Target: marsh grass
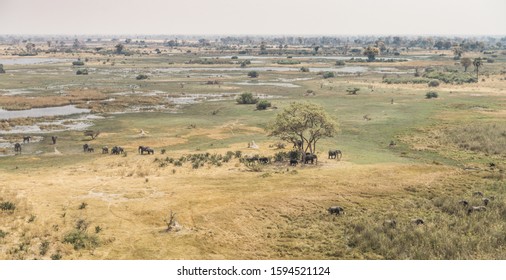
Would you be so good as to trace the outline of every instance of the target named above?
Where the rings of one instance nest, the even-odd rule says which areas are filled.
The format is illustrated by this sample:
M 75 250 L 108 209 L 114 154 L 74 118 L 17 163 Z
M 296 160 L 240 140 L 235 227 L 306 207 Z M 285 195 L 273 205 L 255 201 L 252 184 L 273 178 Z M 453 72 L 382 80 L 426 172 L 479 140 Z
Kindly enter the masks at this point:
M 485 124 L 473 123 L 451 128 L 446 132 L 444 141 L 454 144 L 461 149 L 493 155 L 506 155 L 506 123 L 486 123 Z
M 471 206 L 483 205 L 482 197 L 473 196 L 467 192 L 460 196 L 446 194 L 442 192 L 433 193 L 425 191 L 410 199 L 405 201 L 401 208 L 416 205 L 414 211 L 410 211 L 412 216 L 415 211 L 420 216 L 425 217 L 423 226 L 414 224 L 411 217 L 404 215 L 402 209 L 392 215 L 384 215 L 380 211 L 352 218 L 346 221 L 345 233 L 348 246 L 366 255 L 371 254 L 378 258 L 391 259 L 503 259 L 506 255 L 503 249 L 506 244 L 506 237 L 504 233 L 506 229 L 506 204 L 504 200 L 504 184 L 499 181 L 486 187 L 488 195 L 493 194 L 498 196 L 487 207 L 487 211 L 468 214 L 467 208 Z M 383 222 L 393 217 L 397 219 L 397 226 L 392 228 Z M 465 206 L 460 203 L 463 198 L 469 202 L 469 206 Z

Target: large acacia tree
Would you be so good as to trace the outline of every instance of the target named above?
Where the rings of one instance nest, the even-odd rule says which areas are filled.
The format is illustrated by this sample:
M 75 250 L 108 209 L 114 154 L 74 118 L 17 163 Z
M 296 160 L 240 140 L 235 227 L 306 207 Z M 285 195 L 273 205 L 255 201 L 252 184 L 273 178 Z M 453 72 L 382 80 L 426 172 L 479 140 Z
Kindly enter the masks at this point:
M 317 104 L 306 102 L 293 102 L 275 117 L 277 118 L 268 126 L 269 136 L 279 137 L 281 140 L 290 142 L 302 152 L 316 153 L 316 143 L 322 138 L 327 137 L 333 137 L 337 131 L 337 122 L 330 116 L 326 112 L 323 107 Z

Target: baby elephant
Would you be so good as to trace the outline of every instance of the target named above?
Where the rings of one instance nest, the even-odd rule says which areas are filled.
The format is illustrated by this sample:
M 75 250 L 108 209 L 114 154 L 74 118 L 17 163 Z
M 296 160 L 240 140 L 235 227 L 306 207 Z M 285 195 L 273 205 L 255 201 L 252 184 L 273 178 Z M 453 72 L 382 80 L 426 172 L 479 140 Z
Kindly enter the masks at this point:
M 335 214 L 337 215 L 344 214 L 344 209 L 342 207 L 338 206 L 333 206 L 329 208 L 328 207 L 328 212 L 331 214 Z

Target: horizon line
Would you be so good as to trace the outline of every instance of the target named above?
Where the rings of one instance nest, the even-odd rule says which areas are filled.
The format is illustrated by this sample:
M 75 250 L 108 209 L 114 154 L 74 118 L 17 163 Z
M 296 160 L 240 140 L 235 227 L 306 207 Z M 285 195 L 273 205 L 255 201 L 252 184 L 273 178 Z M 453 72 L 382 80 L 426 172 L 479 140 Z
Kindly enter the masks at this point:
M 371 34 L 363 34 L 359 33 L 355 34 L 336 34 L 324 33 L 306 34 L 286 33 L 266 34 L 256 33 L 258 34 L 250 33 L 245 33 L 241 34 L 237 33 L 229 33 L 231 34 L 223 33 L 208 34 L 196 33 L 137 33 L 72 33 L 0 33 L 0 36 L 200 36 L 204 37 L 217 36 L 234 36 L 238 37 L 243 36 L 252 36 L 256 37 L 267 36 L 287 36 L 310 37 L 318 36 L 347 37 L 351 36 L 362 37 L 394 36 L 405 37 L 419 36 L 424 37 L 432 36 L 443 37 L 487 37 L 485 36 L 494 37 L 506 37 L 506 34 L 439 34 L 435 33 L 413 34 L 399 34 L 393 33 Z

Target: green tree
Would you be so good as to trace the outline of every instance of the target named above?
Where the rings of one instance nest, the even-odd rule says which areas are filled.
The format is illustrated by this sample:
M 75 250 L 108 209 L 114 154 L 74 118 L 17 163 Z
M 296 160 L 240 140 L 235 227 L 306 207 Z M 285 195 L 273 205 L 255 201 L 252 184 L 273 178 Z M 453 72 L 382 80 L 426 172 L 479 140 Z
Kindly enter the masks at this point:
M 475 58 L 473 61 L 473 65 L 475 68 L 475 69 L 477 76 L 477 80 L 479 80 L 479 69 L 483 64 L 482 60 L 480 59 L 482 58 Z
M 468 67 L 472 65 L 473 63 L 471 59 L 466 57 L 465 57 L 463 58 L 462 58 L 460 62 L 462 63 L 460 64 L 464 67 L 464 71 L 467 72 Z
M 375 60 L 376 55 L 380 54 L 379 53 L 379 49 L 376 47 L 368 46 L 362 53 L 368 57 L 368 61 L 371 62 Z
M 455 46 L 453 49 L 454 57 L 455 55 L 456 60 L 460 59 L 463 54 L 464 50 L 459 46 Z
M 118 54 L 119 54 L 123 53 L 124 47 L 124 45 L 120 43 L 116 45 L 115 46 L 117 55 Z
M 246 92 L 245 92 L 238 96 L 236 100 L 238 104 L 255 104 L 258 102 L 258 98 L 255 98 L 252 93 Z
M 257 110 L 265 110 L 269 107 L 271 107 L 271 102 L 270 102 L 266 100 L 260 100 L 257 104 L 256 106 Z
M 317 104 L 306 102 L 293 102 L 280 113 L 276 117 L 274 121 L 268 125 L 269 136 L 279 137 L 281 140 L 290 142 L 297 146 L 299 142 L 303 144 L 299 146 L 300 151 L 314 153 L 316 152 L 316 144 L 321 138 L 328 137 L 333 137 L 337 132 L 337 122 L 333 120 L 331 116 L 327 114 L 323 107 Z

